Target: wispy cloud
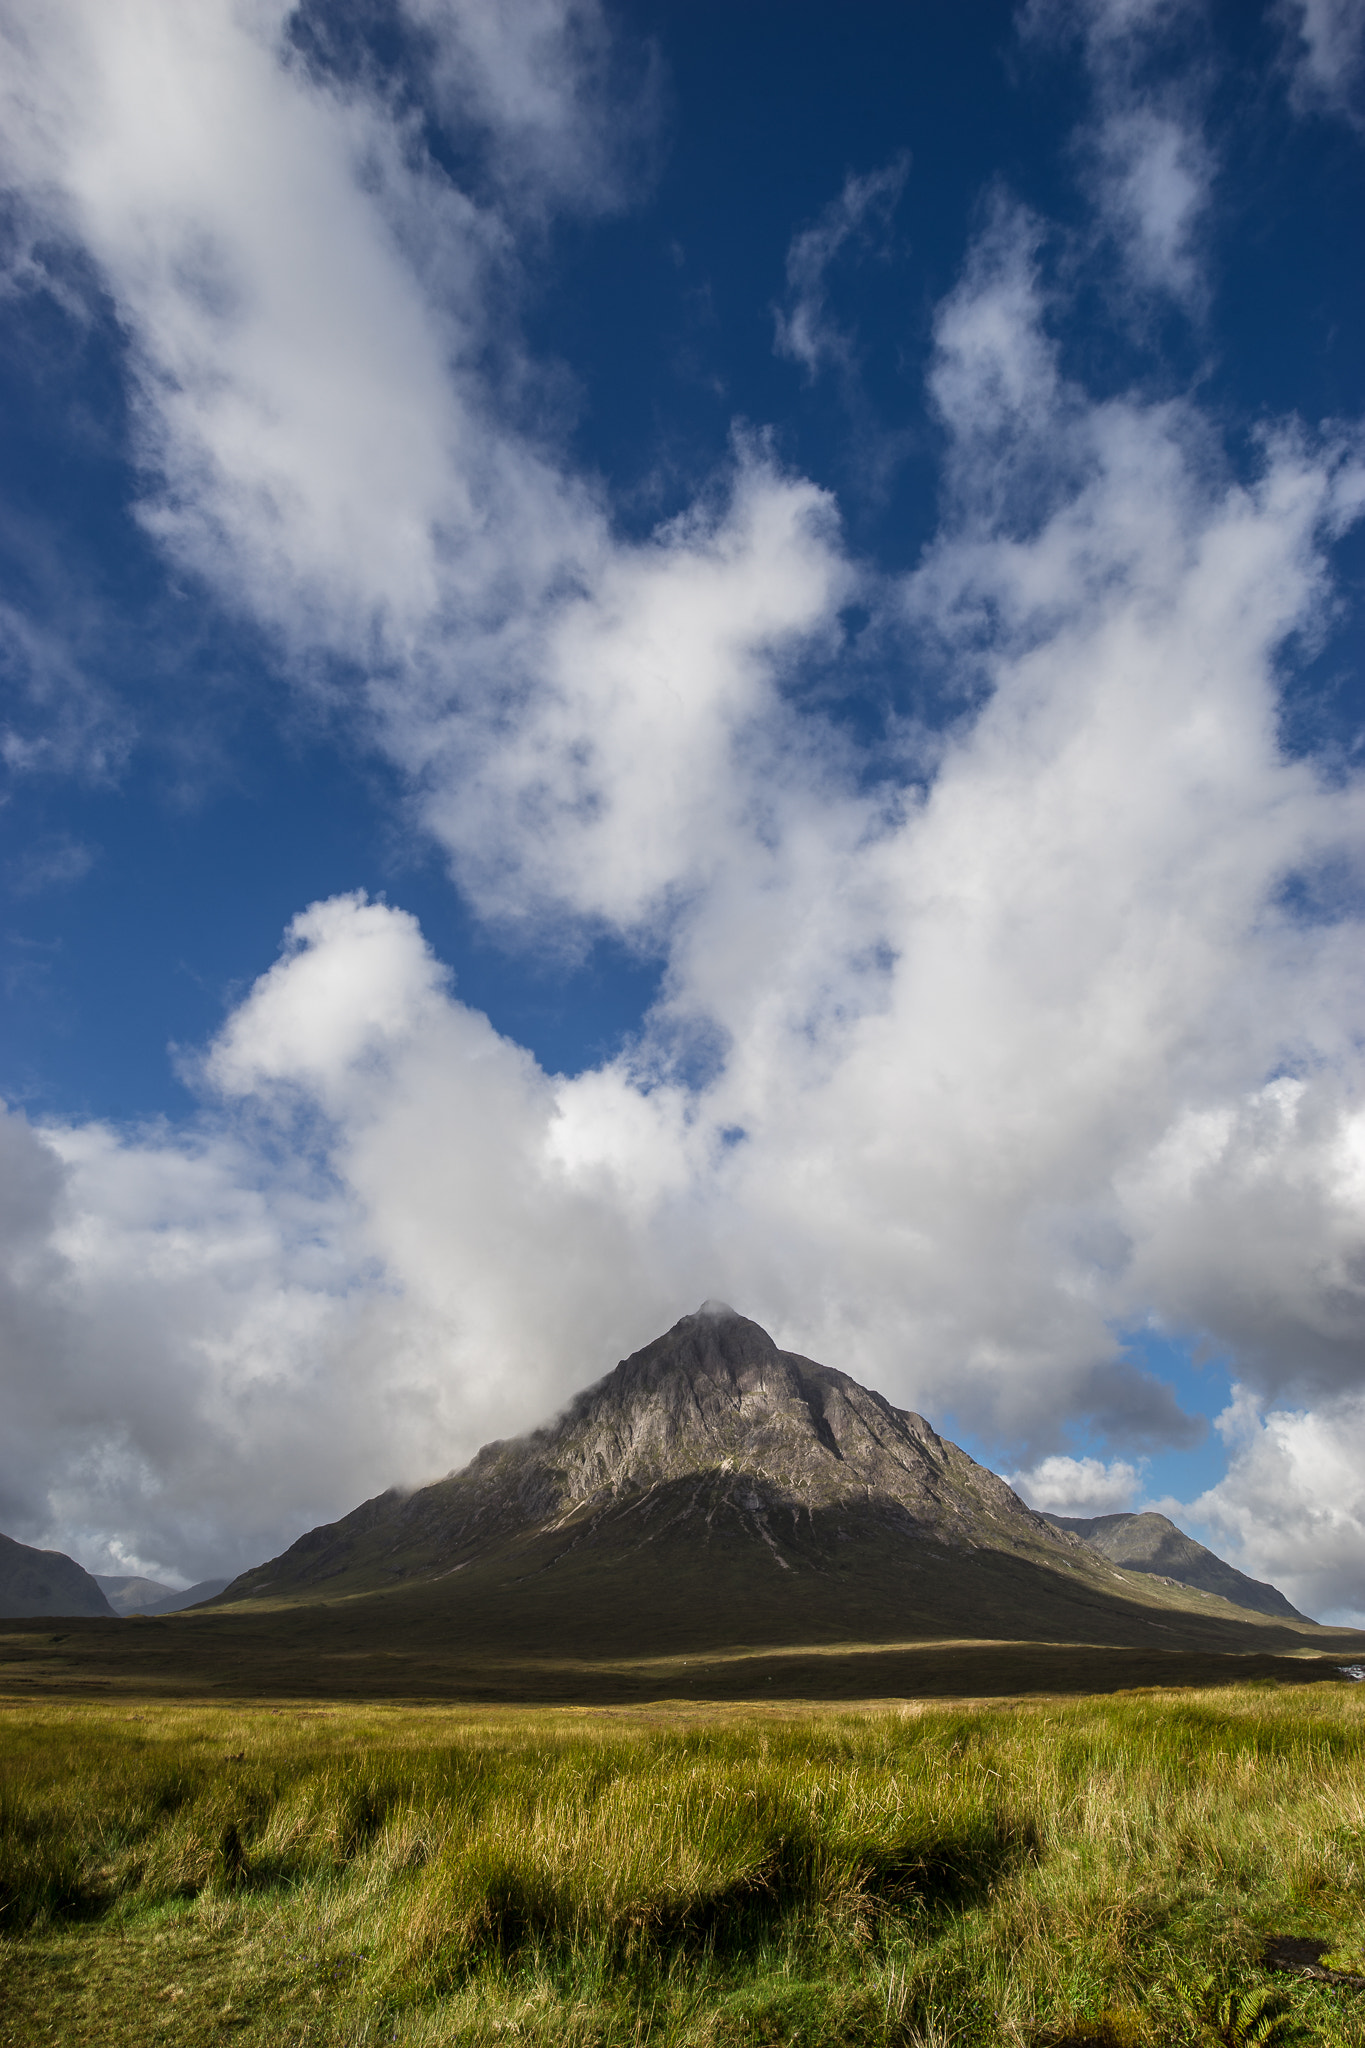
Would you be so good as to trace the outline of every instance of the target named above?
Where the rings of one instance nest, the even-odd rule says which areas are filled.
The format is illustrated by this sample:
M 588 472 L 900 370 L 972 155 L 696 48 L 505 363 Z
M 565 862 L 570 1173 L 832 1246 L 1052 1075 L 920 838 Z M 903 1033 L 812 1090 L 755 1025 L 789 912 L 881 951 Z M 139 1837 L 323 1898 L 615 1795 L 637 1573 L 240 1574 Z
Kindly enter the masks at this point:
M 1033 0 L 1020 13 L 1020 27 L 1026 38 L 1079 40 L 1091 80 L 1093 111 L 1074 137 L 1097 223 L 1118 262 L 1127 290 L 1140 298 L 1159 294 L 1197 312 L 1207 304 L 1207 217 L 1217 178 L 1218 163 L 1202 132 L 1201 107 L 1207 72 L 1199 62 L 1171 63 L 1171 50 L 1198 38 L 1199 13 L 1175 0 Z
M 467 138 L 473 133 L 483 141 L 488 177 L 504 202 L 521 211 L 572 208 L 599 213 L 638 203 L 646 185 L 661 113 L 659 63 L 652 45 L 630 45 L 610 26 L 598 0 L 523 0 L 516 6 L 497 5 L 494 0 L 400 0 L 400 11 L 423 36 L 430 61 L 421 71 L 440 117 Z
M 24 897 L 37 895 L 51 889 L 68 887 L 84 878 L 99 857 L 95 848 L 64 833 L 49 833 L 37 837 L 16 857 L 8 863 L 5 873 L 7 886 L 13 895 Z
M 851 368 L 855 337 L 832 316 L 829 307 L 830 272 L 851 245 L 864 250 L 875 246 L 887 236 L 909 172 L 909 156 L 903 155 L 881 169 L 861 175 L 849 174 L 837 199 L 829 203 L 812 225 L 800 231 L 792 240 L 786 260 L 787 300 L 776 316 L 777 351 L 800 364 L 811 379 L 828 367 Z
M 0 682 L 3 686 L 4 710 L 0 717 L 0 768 L 7 780 L 49 776 L 75 776 L 95 784 L 115 779 L 125 766 L 136 732 L 130 712 L 87 672 L 69 641 L 8 605 L 0 604 Z
M 1326 113 L 1348 120 L 1353 126 L 1365 126 L 1365 9 L 1359 0 L 1282 0 L 1280 11 L 1286 30 L 1291 99 L 1299 113 Z

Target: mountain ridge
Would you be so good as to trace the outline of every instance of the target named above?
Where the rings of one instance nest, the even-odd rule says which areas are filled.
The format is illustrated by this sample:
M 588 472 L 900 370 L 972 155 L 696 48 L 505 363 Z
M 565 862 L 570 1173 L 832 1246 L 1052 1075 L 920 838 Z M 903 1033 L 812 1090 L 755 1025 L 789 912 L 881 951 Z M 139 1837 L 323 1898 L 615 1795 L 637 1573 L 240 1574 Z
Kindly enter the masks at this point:
M 1153 1574 L 1217 1595 L 1254 1611 L 1302 1620 L 1311 1618 L 1301 1614 L 1275 1586 L 1249 1577 L 1184 1532 L 1166 1516 L 1152 1510 L 1087 1518 L 1065 1517 L 1047 1513 L 1043 1519 L 1078 1536 L 1080 1540 L 1125 1569 Z

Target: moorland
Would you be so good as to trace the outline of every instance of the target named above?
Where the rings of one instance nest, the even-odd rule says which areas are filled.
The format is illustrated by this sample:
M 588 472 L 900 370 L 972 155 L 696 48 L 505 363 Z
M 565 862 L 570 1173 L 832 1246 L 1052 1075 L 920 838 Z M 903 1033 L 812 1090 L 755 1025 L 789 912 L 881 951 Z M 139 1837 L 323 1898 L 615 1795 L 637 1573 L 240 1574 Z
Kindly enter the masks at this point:
M 0 1837 L 0 2045 L 111 2048 L 146 2042 L 359 2048 L 359 2044 L 502 2043 L 740 2048 L 740 2044 L 1069 2044 L 1365 2042 L 1365 1991 L 1268 1971 L 1266 1942 L 1297 1935 L 1346 1976 L 1365 1969 L 1365 1722 L 1360 1691 L 1341 1680 L 1300 1687 L 1254 1685 L 1083 1698 L 836 1706 L 802 1702 L 521 1709 L 301 1702 L 170 1703 L 149 1698 L 4 1700 Z

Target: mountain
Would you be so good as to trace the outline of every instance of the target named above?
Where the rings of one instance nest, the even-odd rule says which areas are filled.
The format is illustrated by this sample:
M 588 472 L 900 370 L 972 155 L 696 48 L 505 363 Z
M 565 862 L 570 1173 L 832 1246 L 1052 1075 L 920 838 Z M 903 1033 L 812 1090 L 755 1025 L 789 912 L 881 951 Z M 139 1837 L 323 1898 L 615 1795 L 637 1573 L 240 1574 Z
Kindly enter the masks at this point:
M 722 1645 L 865 1643 L 953 1638 L 1237 1647 L 1251 1616 L 1209 1617 L 1207 1598 L 1144 1573 L 1128 1573 L 1027 1507 L 1010 1488 L 929 1425 L 841 1372 L 780 1349 L 759 1325 L 711 1301 L 576 1398 L 552 1426 L 483 1448 L 465 1469 L 410 1493 L 387 1491 L 241 1577 L 207 1610 L 325 1606 L 336 1642 L 453 1641 L 500 1656 L 517 1647 L 540 1658 L 672 1655 Z
M 66 1554 L 27 1546 L 0 1534 L 0 1615 L 7 1618 L 38 1616 L 66 1617 L 83 1616 L 112 1616 L 113 1611 L 95 1579 Z
M 1129 1570 L 1156 1575 L 1220 1596 L 1245 1609 L 1300 1620 L 1305 1619 L 1274 1586 L 1248 1577 L 1185 1534 L 1165 1516 L 1154 1512 L 1112 1514 L 1091 1519 L 1044 1516 L 1054 1527 L 1072 1533 L 1114 1563 Z
M 97 1583 L 115 1613 L 124 1616 L 139 1615 L 163 1615 L 177 1612 L 211 1598 L 222 1592 L 229 1582 L 222 1578 L 207 1580 L 185 1589 L 177 1590 L 166 1583 L 135 1576 L 94 1575 Z

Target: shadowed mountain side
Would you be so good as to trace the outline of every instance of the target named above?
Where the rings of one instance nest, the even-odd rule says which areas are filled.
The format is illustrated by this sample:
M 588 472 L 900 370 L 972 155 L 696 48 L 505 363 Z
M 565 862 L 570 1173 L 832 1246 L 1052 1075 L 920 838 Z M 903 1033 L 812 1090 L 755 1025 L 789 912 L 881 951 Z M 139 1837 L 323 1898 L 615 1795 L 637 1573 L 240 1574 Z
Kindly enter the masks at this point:
M 330 1614 L 338 1634 L 375 1647 L 417 1631 L 480 1655 L 607 1660 L 708 1654 L 728 1648 L 980 1638 L 1231 1651 L 1300 1649 L 1314 1625 L 1280 1626 L 1205 1594 L 1114 1569 L 1084 1552 L 1041 1560 L 1003 1548 L 954 1546 L 917 1533 L 884 1502 L 804 1511 L 784 1528 L 776 1514 L 768 1519 L 780 1560 L 752 1536 L 747 1517 L 733 1510 L 718 1479 L 675 1481 L 574 1525 L 526 1530 L 476 1560 L 373 1590 L 359 1572 L 347 1573 L 351 1590 L 337 1590 L 340 1574 L 319 1584 L 307 1606 L 292 1589 L 276 1602 L 267 1590 L 236 1604 L 210 1603 L 200 1615 L 292 1614 L 321 1629 Z
M 1126 1570 L 1161 1576 L 1216 1594 L 1248 1610 L 1306 1620 L 1274 1585 L 1250 1578 L 1184 1533 L 1164 1515 L 1149 1511 L 1140 1513 L 1121 1513 L 1086 1519 L 1047 1514 L 1044 1518 L 1059 1529 L 1076 1535 L 1091 1548 Z
M 95 1579 L 65 1553 L 35 1549 L 0 1534 L 0 1617 L 44 1616 L 112 1616 L 113 1610 Z

